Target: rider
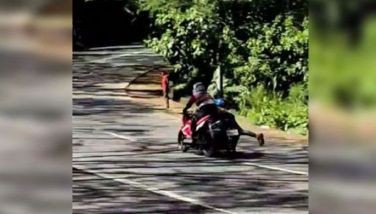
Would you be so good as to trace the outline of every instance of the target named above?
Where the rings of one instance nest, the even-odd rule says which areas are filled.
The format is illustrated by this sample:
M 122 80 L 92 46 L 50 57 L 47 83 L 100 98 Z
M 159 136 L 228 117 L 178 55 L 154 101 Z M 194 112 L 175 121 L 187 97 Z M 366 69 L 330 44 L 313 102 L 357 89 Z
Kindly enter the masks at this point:
M 195 134 L 196 124 L 198 120 L 204 116 L 209 115 L 215 115 L 218 111 L 218 109 L 216 105 L 215 106 L 215 101 L 213 97 L 208 93 L 207 92 L 206 88 L 202 82 L 198 82 L 193 85 L 193 92 L 191 97 L 183 110 L 183 114 L 186 114 L 188 109 L 194 104 L 198 107 L 192 119 L 191 129 L 192 133 L 192 137 L 193 137 L 197 136 Z
M 183 110 L 183 114 L 186 114 L 188 109 L 194 104 L 198 107 L 197 112 L 196 110 L 194 117 L 192 119 L 191 129 L 192 133 L 192 138 L 196 138 L 196 124 L 199 119 L 206 115 L 213 115 L 211 116 L 218 114 L 220 111 L 216 104 L 215 103 L 215 99 L 207 92 L 206 88 L 203 83 L 199 82 L 198 82 L 193 85 L 193 92 L 191 97 Z M 257 139 L 261 147 L 264 143 L 264 137 L 262 133 L 257 134 L 253 132 L 246 130 L 242 129 L 237 123 L 242 134 L 247 135 L 248 135 Z

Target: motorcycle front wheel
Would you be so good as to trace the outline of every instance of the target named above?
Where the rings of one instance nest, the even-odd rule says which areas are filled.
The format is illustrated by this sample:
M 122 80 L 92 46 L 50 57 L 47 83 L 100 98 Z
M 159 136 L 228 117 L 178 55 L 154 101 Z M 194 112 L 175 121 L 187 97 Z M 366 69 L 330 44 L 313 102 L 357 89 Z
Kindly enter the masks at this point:
M 178 137 L 178 149 L 183 152 L 187 152 L 189 148 L 189 146 L 185 145 L 184 142 L 185 137 L 183 133 L 180 131 L 179 130 Z

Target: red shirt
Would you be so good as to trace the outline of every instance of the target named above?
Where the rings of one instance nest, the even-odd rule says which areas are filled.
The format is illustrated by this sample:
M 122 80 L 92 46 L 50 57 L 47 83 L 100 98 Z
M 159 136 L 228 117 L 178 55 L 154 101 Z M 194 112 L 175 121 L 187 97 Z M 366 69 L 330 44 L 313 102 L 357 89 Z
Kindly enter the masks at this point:
M 169 82 L 168 78 L 168 74 L 163 74 L 161 80 L 161 84 L 163 92 L 166 92 L 168 87 L 168 82 Z

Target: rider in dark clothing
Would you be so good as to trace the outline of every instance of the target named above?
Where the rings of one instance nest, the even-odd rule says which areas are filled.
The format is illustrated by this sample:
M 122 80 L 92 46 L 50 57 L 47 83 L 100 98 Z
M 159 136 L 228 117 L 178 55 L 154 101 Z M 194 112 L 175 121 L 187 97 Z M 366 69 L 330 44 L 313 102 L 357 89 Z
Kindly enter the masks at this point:
M 191 129 L 192 133 L 192 138 L 196 138 L 196 129 L 197 121 L 201 118 L 207 115 L 215 116 L 219 114 L 226 114 L 232 117 L 234 117 L 232 114 L 230 114 L 225 111 L 220 111 L 216 104 L 214 99 L 211 95 L 207 93 L 205 86 L 200 82 L 193 85 L 193 94 L 183 110 L 183 114 L 186 114 L 188 109 L 194 104 L 198 107 L 192 119 Z M 243 129 L 236 123 L 241 133 L 245 135 L 248 135 L 257 139 L 260 145 L 264 145 L 264 137 L 262 133 L 257 134 L 253 132 Z M 232 119 L 236 122 L 235 118 Z
M 193 94 L 191 97 L 183 110 L 183 113 L 186 114 L 187 110 L 194 104 L 196 104 L 197 108 L 197 109 L 192 119 L 192 123 L 191 128 L 192 132 L 192 136 L 195 137 L 196 131 L 195 133 L 196 125 L 197 121 L 204 116 L 208 115 L 212 115 L 212 116 L 218 113 L 218 109 L 215 103 L 214 99 L 211 95 L 207 93 L 205 86 L 200 82 L 197 83 L 193 85 Z

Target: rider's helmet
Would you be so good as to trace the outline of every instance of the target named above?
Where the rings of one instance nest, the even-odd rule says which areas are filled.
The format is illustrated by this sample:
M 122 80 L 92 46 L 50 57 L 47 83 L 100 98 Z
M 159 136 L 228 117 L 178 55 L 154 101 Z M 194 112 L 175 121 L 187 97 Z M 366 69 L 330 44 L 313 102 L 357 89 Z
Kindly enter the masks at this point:
M 202 95 L 202 94 L 206 93 L 206 89 L 203 83 L 202 82 L 198 82 L 194 84 L 193 87 L 193 96 L 197 97 L 198 96 Z

